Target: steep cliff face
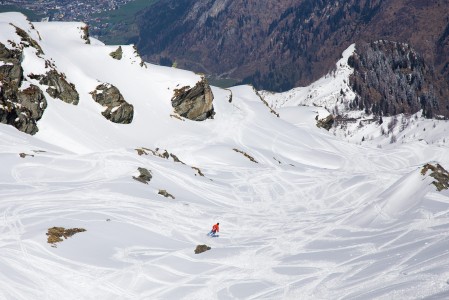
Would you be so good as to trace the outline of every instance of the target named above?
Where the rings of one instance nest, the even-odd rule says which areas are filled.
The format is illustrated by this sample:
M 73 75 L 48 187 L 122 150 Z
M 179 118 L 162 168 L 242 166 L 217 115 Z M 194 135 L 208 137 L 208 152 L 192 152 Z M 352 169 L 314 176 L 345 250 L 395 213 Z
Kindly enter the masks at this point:
M 23 70 L 21 66 L 22 52 L 19 48 L 15 49 L 9 49 L 2 43 L 0 43 L 0 122 L 14 126 L 19 130 L 29 134 L 34 134 L 38 131 L 37 122 L 42 116 L 47 104 L 46 100 L 40 88 L 30 83 L 27 87 L 21 86 L 24 81 Z
M 357 96 L 350 108 L 364 110 L 369 114 L 389 116 L 402 113 L 407 114 L 413 114 L 422 109 L 425 116 L 429 118 L 441 115 L 449 117 L 448 87 L 445 81 L 432 70 L 425 62 L 423 57 L 407 44 L 381 40 L 370 43 L 357 43 L 356 52 L 348 60 L 349 65 L 354 68 L 354 72 L 350 77 L 350 85 Z
M 339 0 L 335 1 L 325 0 L 312 1 L 300 0 L 271 1 L 267 0 L 251 1 L 242 0 L 226 1 L 200 0 L 161 0 L 139 16 L 140 39 L 137 44 L 140 51 L 149 61 L 169 63 L 176 61 L 177 66 L 216 75 L 227 75 L 253 84 L 259 89 L 266 89 L 274 91 L 286 90 L 299 85 L 303 86 L 323 76 L 333 67 L 339 56 L 350 44 L 357 42 L 370 42 L 383 39 L 410 44 L 436 72 L 448 77 L 449 67 L 449 0 L 424 1 L 416 0 Z

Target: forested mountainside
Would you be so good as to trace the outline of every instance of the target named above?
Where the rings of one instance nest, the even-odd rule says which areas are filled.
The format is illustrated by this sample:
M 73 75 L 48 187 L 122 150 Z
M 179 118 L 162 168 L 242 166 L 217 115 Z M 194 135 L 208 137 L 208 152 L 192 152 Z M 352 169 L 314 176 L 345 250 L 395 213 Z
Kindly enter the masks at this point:
M 414 114 L 423 109 L 423 115 L 429 118 L 449 117 L 449 88 L 446 81 L 425 63 L 423 56 L 419 54 L 408 44 L 381 40 L 369 43 L 361 42 L 356 45 L 356 53 L 349 57 L 348 62 L 354 71 L 349 78 L 350 87 L 357 95 L 350 105 L 350 109 L 363 110 L 368 114 L 373 114 L 377 116 L 388 116 L 400 114 Z
M 435 69 L 435 76 L 448 78 L 449 70 L 449 0 L 335 0 L 292 0 L 278 1 L 260 0 L 256 1 L 238 0 L 233 1 L 197 0 L 161 0 L 138 17 L 138 26 L 141 33 L 136 45 L 144 58 L 152 62 L 169 64 L 175 62 L 180 67 L 210 74 L 227 76 L 239 79 L 246 83 L 252 83 L 259 89 L 281 91 L 312 82 L 327 73 L 333 67 L 343 50 L 353 43 L 383 40 L 409 44 L 431 69 Z

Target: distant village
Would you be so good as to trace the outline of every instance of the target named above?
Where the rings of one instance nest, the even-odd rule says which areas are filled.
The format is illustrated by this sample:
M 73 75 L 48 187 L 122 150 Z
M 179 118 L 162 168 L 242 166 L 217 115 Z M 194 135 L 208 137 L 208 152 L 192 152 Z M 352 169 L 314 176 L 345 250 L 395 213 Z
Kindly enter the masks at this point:
M 106 11 L 115 10 L 121 6 L 134 0 L 98 0 L 94 1 L 90 0 L 0 0 L 0 5 L 13 5 L 32 11 L 38 15 L 42 15 L 43 16 L 41 21 L 81 21 L 90 25 L 91 34 L 101 29 L 100 26 L 102 27 L 106 25 L 98 14 Z

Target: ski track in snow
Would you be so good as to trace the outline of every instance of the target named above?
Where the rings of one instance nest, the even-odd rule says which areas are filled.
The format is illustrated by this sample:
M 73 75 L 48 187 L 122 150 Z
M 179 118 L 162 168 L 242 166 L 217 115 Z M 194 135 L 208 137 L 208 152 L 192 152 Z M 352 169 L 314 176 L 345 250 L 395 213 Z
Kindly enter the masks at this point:
M 52 99 L 39 125 L 41 130 L 35 137 L 25 135 L 8 126 L 0 125 L 0 299 L 405 299 L 418 298 L 443 299 L 449 297 L 449 193 L 436 191 L 430 183 L 432 178 L 420 175 L 421 166 L 430 161 L 437 161 L 447 168 L 449 161 L 447 147 L 414 142 L 377 148 L 374 144 L 356 145 L 342 140 L 315 126 L 316 108 L 294 107 L 288 111 L 301 117 L 290 122 L 272 115 L 249 86 L 233 87 L 233 103 L 227 102 L 228 92 L 214 87 L 216 118 L 199 123 L 169 119 L 170 89 L 180 84 L 193 84 L 198 76 L 185 71 L 154 66 L 144 69 L 122 62 L 112 62 L 124 72 L 103 71 L 89 63 L 113 60 L 107 56 L 116 47 L 88 46 L 70 36 L 78 34 L 75 24 L 60 24 L 60 28 L 38 23 L 36 27 L 42 35 L 44 52 L 56 56 L 56 62 L 76 84 L 86 90 L 77 109 Z M 86 94 L 95 80 L 120 83 L 120 88 L 136 108 L 135 120 L 128 126 L 111 125 L 99 115 L 99 109 Z M 54 226 L 81 227 L 87 230 L 63 241 L 54 248 L 47 244 L 47 229 Z M 177 155 L 186 165 L 150 155 L 137 156 L 136 147 L 159 147 Z M 153 177 L 148 185 L 133 180 L 139 166 L 151 170 Z M 45 42 L 50 35 L 62 35 L 74 48 L 68 53 L 60 42 Z M 220 222 L 220 238 L 205 236 L 214 222 Z M 197 244 L 207 244 L 213 249 L 199 255 L 193 254 Z M 93 57 L 88 57 L 89 66 L 72 68 L 74 62 L 82 63 L 86 52 Z M 139 83 L 126 81 L 119 73 L 130 72 Z M 159 189 L 165 189 L 177 198 L 173 199 L 158 195 Z M 252 162 L 234 148 L 252 155 L 258 163 Z M 147 85 L 138 93 L 128 86 Z M 206 177 L 199 176 L 192 166 L 199 167 Z M 35 156 L 19 158 L 21 151 Z M 21 18 L 7 14 L 6 20 Z
M 50 155 L 36 155 L 33 163 L 19 162 L 11 171 L 13 194 L 3 187 L 0 193 L 3 228 L 0 243 L 2 274 L 1 287 L 5 298 L 27 299 L 31 294 L 41 297 L 72 299 L 102 297 L 173 299 L 180 297 L 188 299 L 227 298 L 249 299 L 340 298 L 347 299 L 423 297 L 447 290 L 447 258 L 449 218 L 448 195 L 431 192 L 424 201 L 441 203 L 444 209 L 433 212 L 423 210 L 417 218 L 390 220 L 385 224 L 363 227 L 348 225 L 345 220 L 354 212 L 354 207 L 362 207 L 378 196 L 381 184 L 390 183 L 415 166 L 410 163 L 417 159 L 407 149 L 395 150 L 384 156 L 377 150 L 365 149 L 363 155 L 375 160 L 366 165 L 377 169 L 357 170 L 357 176 L 351 175 L 345 168 L 352 169 L 349 156 L 357 156 L 354 146 L 348 145 L 354 151 L 338 157 L 344 161 L 339 169 L 320 170 L 313 165 L 300 168 L 273 162 L 250 167 L 215 166 L 212 180 L 197 178 L 184 166 L 176 167 L 159 158 L 142 158 L 131 152 L 117 152 L 67 157 L 45 157 Z M 98 226 L 103 234 L 115 236 L 116 232 L 108 229 L 113 223 L 120 236 L 142 229 L 134 244 L 113 246 L 112 259 L 104 257 L 96 264 L 79 258 L 90 253 L 76 246 Z M 169 191 L 184 190 L 188 196 L 172 203 L 166 202 L 145 186 L 132 180 L 133 167 L 139 160 L 146 161 L 147 166 L 170 183 Z M 45 243 L 45 230 L 54 225 L 79 226 L 89 230 L 63 242 L 55 250 Z M 212 240 L 204 235 L 211 221 L 219 218 L 222 224 L 221 238 Z M 200 256 L 193 255 L 194 244 L 208 243 L 214 249 Z M 169 244 L 152 246 L 152 237 L 165 236 Z M 128 166 L 129 172 L 108 173 L 118 166 Z M 79 254 L 66 257 L 64 250 L 74 246 Z M 270 158 L 255 150 L 254 155 L 268 162 Z M 129 186 L 131 196 L 123 192 L 119 186 Z M 386 171 L 389 165 L 393 174 L 383 174 L 378 170 Z M 100 248 L 106 246 L 98 241 L 94 246 Z M 251 148 L 244 144 L 237 145 L 244 149 Z M 361 163 L 363 158 L 355 157 Z

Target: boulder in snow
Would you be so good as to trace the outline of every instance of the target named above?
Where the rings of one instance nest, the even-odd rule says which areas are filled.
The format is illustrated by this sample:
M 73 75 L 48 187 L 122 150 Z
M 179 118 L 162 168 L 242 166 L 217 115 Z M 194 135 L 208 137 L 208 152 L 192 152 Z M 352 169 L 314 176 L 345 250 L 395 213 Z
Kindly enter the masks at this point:
M 197 245 L 196 249 L 194 250 L 195 254 L 199 254 L 209 250 L 212 248 L 206 245 Z
M 215 113 L 214 111 L 213 102 L 214 97 L 211 89 L 204 76 L 201 81 L 197 82 L 196 87 L 191 88 L 187 86 L 174 90 L 174 95 L 171 100 L 172 106 L 177 114 L 188 119 L 196 121 L 202 121 L 213 117 Z
M 102 84 L 97 86 L 95 91 L 91 92 L 91 94 L 94 100 L 106 108 L 102 113 L 104 117 L 112 122 L 122 124 L 129 124 L 133 121 L 134 110 L 133 105 L 127 103 L 117 87 L 109 84 Z

